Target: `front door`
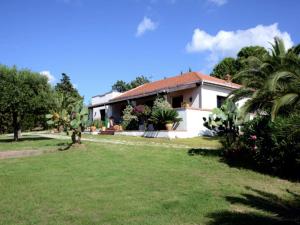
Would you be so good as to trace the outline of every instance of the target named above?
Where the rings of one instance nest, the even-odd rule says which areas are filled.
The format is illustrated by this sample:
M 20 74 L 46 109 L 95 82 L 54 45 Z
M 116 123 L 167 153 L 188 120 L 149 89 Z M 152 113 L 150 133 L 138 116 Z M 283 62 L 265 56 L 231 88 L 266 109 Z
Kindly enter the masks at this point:
M 105 109 L 101 109 L 100 112 L 101 120 L 104 121 L 105 119 Z

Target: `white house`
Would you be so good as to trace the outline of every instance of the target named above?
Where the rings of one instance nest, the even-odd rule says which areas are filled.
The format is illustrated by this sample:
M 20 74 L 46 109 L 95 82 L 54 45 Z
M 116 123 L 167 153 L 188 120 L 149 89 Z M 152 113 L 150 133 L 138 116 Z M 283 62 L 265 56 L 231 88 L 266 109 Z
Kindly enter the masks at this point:
M 197 72 L 184 73 L 184 74 L 148 83 L 123 93 L 113 92 L 99 96 L 92 97 L 92 104 L 90 107 L 93 111 L 93 118 L 102 118 L 106 114 L 107 117 L 113 117 L 116 123 L 121 123 L 122 113 L 128 103 L 135 105 L 144 104 L 151 106 L 157 95 L 163 95 L 176 111 L 177 110 L 182 120 L 174 131 L 135 131 L 121 132 L 125 135 L 136 135 L 156 137 L 167 137 L 172 138 L 179 137 L 191 137 L 203 135 L 208 131 L 203 125 L 203 118 L 208 116 L 213 108 L 220 107 L 225 99 L 232 91 L 241 87 L 239 84 L 232 83 L 230 80 L 224 80 L 213 77 Z
M 122 93 L 115 91 L 110 91 L 110 92 L 100 95 L 93 96 L 91 100 L 91 105 L 89 106 L 90 110 L 90 117 L 94 119 L 92 120 L 98 120 L 96 119 L 103 120 L 112 116 L 112 111 L 110 108 L 112 107 L 109 105 L 109 101 L 114 98 L 120 95 Z

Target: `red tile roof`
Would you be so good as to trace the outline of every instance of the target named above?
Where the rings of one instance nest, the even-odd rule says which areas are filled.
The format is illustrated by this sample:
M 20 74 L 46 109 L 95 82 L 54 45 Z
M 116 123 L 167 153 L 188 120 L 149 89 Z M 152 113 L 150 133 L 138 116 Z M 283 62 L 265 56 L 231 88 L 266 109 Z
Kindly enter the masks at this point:
M 166 90 L 184 85 L 196 83 L 201 82 L 209 83 L 227 87 L 234 89 L 237 89 L 241 87 L 240 85 L 207 75 L 202 74 L 198 72 L 189 72 L 181 75 L 176 76 L 144 84 L 128 91 L 111 100 L 111 101 L 124 100 L 152 94 L 153 93 L 154 94 L 158 92 Z

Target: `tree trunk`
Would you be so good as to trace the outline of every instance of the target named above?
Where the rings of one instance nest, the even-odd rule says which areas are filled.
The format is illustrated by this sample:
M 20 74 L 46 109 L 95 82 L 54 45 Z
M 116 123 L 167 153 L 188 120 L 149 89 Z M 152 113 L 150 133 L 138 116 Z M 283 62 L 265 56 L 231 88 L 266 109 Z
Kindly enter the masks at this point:
M 77 143 L 80 144 L 81 144 L 81 132 L 78 133 L 78 138 Z
M 72 143 L 75 144 L 76 142 L 76 135 L 74 130 L 71 137 L 72 141 Z
M 21 129 L 20 122 L 18 117 L 18 113 L 14 112 L 13 115 L 13 127 L 14 137 L 14 141 L 18 141 L 21 135 Z

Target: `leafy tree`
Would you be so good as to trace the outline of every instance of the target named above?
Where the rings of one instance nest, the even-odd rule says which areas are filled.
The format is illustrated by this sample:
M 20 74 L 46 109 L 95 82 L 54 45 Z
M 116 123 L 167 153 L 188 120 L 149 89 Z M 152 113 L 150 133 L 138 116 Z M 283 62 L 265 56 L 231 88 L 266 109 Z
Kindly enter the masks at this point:
M 233 58 L 229 57 L 225 58 L 215 66 L 211 74 L 213 76 L 218 78 L 225 79 L 227 74 L 228 74 L 234 77 L 239 72 L 247 67 L 247 65 L 246 60 L 250 57 L 255 57 L 261 60 L 262 60 L 264 56 L 268 54 L 267 50 L 263 47 L 259 46 L 248 46 L 243 48 L 238 52 L 236 60 L 235 58 Z M 236 78 L 232 80 L 237 83 L 238 83 L 242 82 Z
M 115 90 L 120 92 L 124 92 L 130 89 L 128 85 L 125 81 L 121 80 L 119 80 L 112 86 L 112 90 Z
M 211 75 L 212 76 L 222 79 L 225 79 L 225 76 L 229 74 L 229 75 L 233 76 L 234 75 L 239 71 L 240 67 L 240 62 L 235 59 L 230 57 L 226 57 L 228 58 L 225 58 L 219 63 L 214 67 L 212 72 Z
M 132 89 L 146 83 L 149 83 L 150 81 L 148 78 L 142 75 L 143 76 L 140 76 L 136 77 L 136 79 L 130 82 L 130 89 Z
M 131 83 L 126 83 L 126 82 L 122 80 L 118 80 L 114 85 L 113 83 L 112 89 L 120 92 L 124 92 L 130 90 L 139 86 L 146 83 L 148 83 L 151 81 L 148 78 L 142 75 L 135 78 L 136 79 L 130 82 Z
M 59 83 L 57 83 L 55 87 L 55 91 L 59 93 L 54 97 L 60 98 L 61 100 L 60 105 L 61 103 L 61 108 L 67 109 L 68 112 L 70 112 L 70 108 L 78 101 L 83 99 L 78 92 L 78 91 L 73 85 L 71 82 L 70 78 L 67 74 L 63 73 L 62 72 L 62 77 Z
M 29 117 L 37 117 L 42 115 L 48 112 L 50 105 L 51 88 L 46 77 L 39 74 L 26 69 L 19 70 L 15 67 L 10 68 L 2 65 L 0 65 L 0 114 L 5 115 L 8 120 L 8 124 L 12 124 L 14 136 L 14 140 L 16 141 L 19 139 L 21 132 L 21 128 L 24 123 L 25 119 Z
M 258 57 L 256 58 L 263 59 L 264 55 L 268 54 L 267 50 L 263 47 L 259 46 L 248 46 L 243 48 L 238 52 L 237 56 L 237 60 L 241 61 L 242 60 L 246 59 L 251 56 Z

